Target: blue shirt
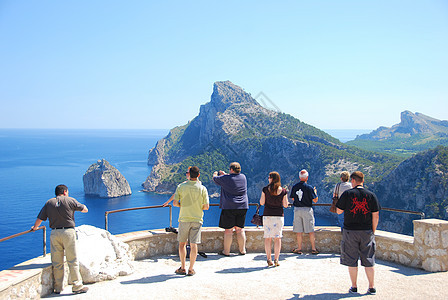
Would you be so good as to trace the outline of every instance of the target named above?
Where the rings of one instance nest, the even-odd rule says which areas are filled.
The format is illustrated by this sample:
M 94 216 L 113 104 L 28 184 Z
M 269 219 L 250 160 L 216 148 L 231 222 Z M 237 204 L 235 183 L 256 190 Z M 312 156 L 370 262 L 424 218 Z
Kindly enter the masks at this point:
M 214 182 L 221 187 L 220 206 L 218 206 L 222 209 L 248 209 L 249 205 L 248 206 L 247 185 L 247 180 L 244 174 L 229 174 L 213 177 Z
M 296 207 L 312 207 L 312 200 L 316 198 L 317 198 L 317 196 L 312 186 L 303 181 L 300 181 L 300 182 L 293 186 L 289 197 L 294 199 L 293 205 Z

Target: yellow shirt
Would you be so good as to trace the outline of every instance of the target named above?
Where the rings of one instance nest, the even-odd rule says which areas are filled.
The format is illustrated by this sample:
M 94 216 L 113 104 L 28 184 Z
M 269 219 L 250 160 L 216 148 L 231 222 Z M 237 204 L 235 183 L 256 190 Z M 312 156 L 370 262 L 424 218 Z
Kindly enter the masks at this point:
M 174 199 L 179 200 L 180 204 L 179 222 L 198 222 L 203 223 L 203 206 L 209 203 L 209 199 L 207 190 L 200 181 L 188 180 L 178 186 L 175 192 Z

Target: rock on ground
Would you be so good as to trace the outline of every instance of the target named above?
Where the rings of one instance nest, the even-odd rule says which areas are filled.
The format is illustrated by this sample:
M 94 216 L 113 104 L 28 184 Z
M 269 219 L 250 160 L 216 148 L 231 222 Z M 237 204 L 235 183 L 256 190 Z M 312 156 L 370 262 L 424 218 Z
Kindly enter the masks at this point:
M 80 225 L 76 230 L 78 237 L 77 249 L 81 275 L 84 283 L 92 283 L 107 280 L 111 280 L 121 276 L 132 274 L 134 270 L 131 259 L 128 254 L 129 246 L 105 230 L 89 225 Z

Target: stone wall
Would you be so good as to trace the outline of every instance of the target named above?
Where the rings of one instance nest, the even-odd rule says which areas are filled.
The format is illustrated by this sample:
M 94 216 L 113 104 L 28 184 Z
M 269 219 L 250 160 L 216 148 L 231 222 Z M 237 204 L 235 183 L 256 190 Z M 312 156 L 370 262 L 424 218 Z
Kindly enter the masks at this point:
M 17 265 L 10 269 L 6 270 L 0 272 L 0 299 L 38 299 L 42 296 L 44 296 L 52 293 L 53 287 L 53 279 L 50 255 L 45 256 L 47 257 L 41 257 L 35 258 Z
M 434 219 L 414 220 L 414 237 L 377 230 L 376 235 L 376 257 L 382 260 L 394 262 L 407 266 L 424 269 L 431 272 L 448 271 L 448 221 Z M 162 254 L 177 254 L 177 235 L 173 233 L 167 233 L 163 230 L 153 230 L 128 233 L 117 236 L 130 245 L 131 256 L 136 260 Z M 316 247 L 323 253 L 340 253 L 341 232 L 339 227 L 316 227 Z M 209 227 L 202 230 L 202 242 L 199 246 L 199 251 L 216 253 L 223 249 L 223 230 L 219 228 Z M 263 229 L 254 227 L 246 227 L 247 252 L 264 252 Z M 297 247 L 296 240 L 296 235 L 292 230 L 292 226 L 286 226 L 283 232 L 282 245 L 282 252 L 288 252 Z M 303 239 L 303 251 L 311 251 L 308 234 L 304 234 Z M 238 247 L 235 234 L 230 251 L 237 253 Z
M 376 231 L 377 258 L 382 260 L 396 262 L 406 266 L 421 268 L 431 272 L 448 271 L 448 221 L 432 219 L 414 221 L 414 237 L 382 231 Z M 39 257 L 20 264 L 10 269 L 0 272 L 0 299 L 38 299 L 51 293 L 53 285 L 51 264 L 49 254 L 45 258 Z M 161 229 L 126 233 L 116 236 L 129 245 L 129 254 L 133 260 L 138 260 L 164 254 L 176 254 L 178 250 L 177 235 Z M 316 227 L 316 246 L 323 253 L 340 253 L 341 232 L 339 227 Z M 207 253 L 216 253 L 223 249 L 223 230 L 219 228 L 208 227 L 203 229 L 202 240 L 199 250 Z M 247 251 L 264 253 L 263 229 L 250 226 L 246 228 L 247 244 Z M 282 252 L 289 252 L 296 247 L 296 234 L 292 232 L 292 227 L 288 226 L 284 230 L 284 235 L 282 239 Z M 309 237 L 305 233 L 303 241 L 303 251 L 310 251 Z M 237 254 L 238 250 L 235 235 L 231 250 Z
M 414 244 L 416 253 L 421 262 L 421 268 L 431 272 L 448 271 L 448 221 L 446 221 L 435 219 L 426 219 L 424 220 L 414 220 Z

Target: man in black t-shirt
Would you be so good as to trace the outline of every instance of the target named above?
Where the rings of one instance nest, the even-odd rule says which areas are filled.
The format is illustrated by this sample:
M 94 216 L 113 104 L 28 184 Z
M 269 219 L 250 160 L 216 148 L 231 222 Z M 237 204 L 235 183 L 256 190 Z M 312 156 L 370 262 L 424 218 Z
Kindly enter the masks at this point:
M 294 248 L 291 252 L 298 254 L 302 254 L 302 237 L 303 233 L 308 233 L 312 249 L 310 254 L 316 255 L 320 252 L 315 247 L 315 236 L 314 232 L 315 220 L 312 205 L 318 201 L 318 198 L 316 188 L 307 183 L 309 174 L 306 170 L 301 170 L 299 173 L 300 182 L 293 186 L 290 194 L 290 198 L 294 199 L 293 205 L 294 207 L 294 211 L 293 232 L 296 232 L 298 248 Z
M 365 267 L 365 270 L 369 284 L 368 294 L 375 294 L 376 290 L 374 286 L 375 243 L 375 238 L 374 234 L 378 224 L 379 218 L 379 211 L 381 207 L 375 194 L 369 191 L 363 187 L 364 179 L 363 172 L 357 171 L 351 174 L 350 179 L 353 188 L 346 191 L 340 197 L 336 205 L 338 214 L 344 213 L 344 222 L 341 245 L 341 264 L 348 266 L 352 286 L 349 290 L 350 293 L 357 293 L 358 260 L 361 259 L 361 265 Z

